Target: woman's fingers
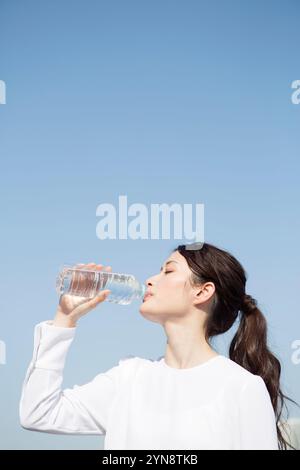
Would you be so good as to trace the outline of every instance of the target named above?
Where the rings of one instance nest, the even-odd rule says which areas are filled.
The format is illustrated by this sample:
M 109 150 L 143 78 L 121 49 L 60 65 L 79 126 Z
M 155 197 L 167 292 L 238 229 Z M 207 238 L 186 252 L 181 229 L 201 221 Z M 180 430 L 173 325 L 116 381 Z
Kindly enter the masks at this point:
M 86 270 L 99 270 L 108 271 L 112 271 L 112 267 L 110 266 L 105 266 L 102 264 L 97 264 L 92 262 L 90 263 L 85 263 L 87 264 L 81 263 L 79 263 L 74 266 L 76 268 Z
M 107 289 L 102 291 L 96 296 L 90 300 L 85 302 L 77 307 L 73 313 L 81 315 L 95 308 L 98 304 L 102 302 L 107 298 L 111 291 Z
M 105 266 L 102 264 L 97 264 L 96 266 L 97 270 L 110 271 L 111 271 L 111 266 Z
M 101 270 L 103 269 L 103 264 L 97 264 L 95 267 L 95 269 L 100 271 Z
M 94 270 L 96 268 L 97 264 L 95 263 L 89 263 L 87 264 L 85 269 L 90 270 Z

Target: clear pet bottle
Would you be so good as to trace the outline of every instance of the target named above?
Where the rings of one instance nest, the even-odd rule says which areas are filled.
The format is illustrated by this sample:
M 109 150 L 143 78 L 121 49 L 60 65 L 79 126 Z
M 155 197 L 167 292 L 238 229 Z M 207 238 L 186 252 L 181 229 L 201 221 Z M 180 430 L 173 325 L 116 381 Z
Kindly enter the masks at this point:
M 109 302 L 125 305 L 129 304 L 136 299 L 141 299 L 144 297 L 146 286 L 137 281 L 133 275 L 129 274 L 112 273 L 104 271 L 85 269 L 79 267 L 68 265 L 64 265 L 57 277 L 56 284 L 56 290 L 59 295 L 65 294 L 84 297 L 88 298 L 92 298 L 102 290 L 108 289 L 111 291 L 106 300 Z

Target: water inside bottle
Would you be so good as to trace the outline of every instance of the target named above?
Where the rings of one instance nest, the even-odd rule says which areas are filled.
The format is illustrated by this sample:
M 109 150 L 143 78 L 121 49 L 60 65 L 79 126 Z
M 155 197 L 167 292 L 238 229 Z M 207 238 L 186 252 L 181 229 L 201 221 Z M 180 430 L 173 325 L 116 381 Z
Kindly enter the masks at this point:
M 135 277 L 129 274 L 123 274 L 100 271 L 85 270 L 80 268 L 65 267 L 58 276 L 56 287 L 59 294 L 66 294 L 91 298 L 95 296 L 100 291 L 108 288 L 111 292 L 106 300 L 113 303 L 128 304 L 135 298 L 139 298 L 143 297 L 146 289 L 144 285 L 139 283 L 135 278 Z

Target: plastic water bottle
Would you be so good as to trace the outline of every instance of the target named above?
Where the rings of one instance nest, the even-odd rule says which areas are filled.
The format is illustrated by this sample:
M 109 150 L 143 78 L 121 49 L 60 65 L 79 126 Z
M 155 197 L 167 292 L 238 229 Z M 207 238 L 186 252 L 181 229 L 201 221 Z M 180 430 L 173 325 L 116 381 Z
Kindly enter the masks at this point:
M 61 270 L 56 281 L 56 290 L 59 295 L 65 294 L 84 297 L 88 298 L 92 298 L 102 290 L 109 289 L 111 292 L 106 299 L 107 301 L 123 305 L 129 304 L 135 299 L 141 299 L 144 297 L 146 286 L 138 282 L 133 275 L 114 273 L 103 271 L 82 269 L 82 268 L 66 265 Z

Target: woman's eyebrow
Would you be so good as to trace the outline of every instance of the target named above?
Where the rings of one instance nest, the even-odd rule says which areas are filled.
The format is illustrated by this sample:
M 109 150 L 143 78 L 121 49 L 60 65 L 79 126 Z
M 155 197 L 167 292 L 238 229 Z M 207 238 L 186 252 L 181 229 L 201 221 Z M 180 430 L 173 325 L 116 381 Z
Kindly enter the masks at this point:
M 166 266 L 171 263 L 176 263 L 178 262 L 174 260 L 170 260 L 166 262 L 165 265 Z M 160 271 L 162 271 L 163 267 L 162 268 L 161 266 Z

